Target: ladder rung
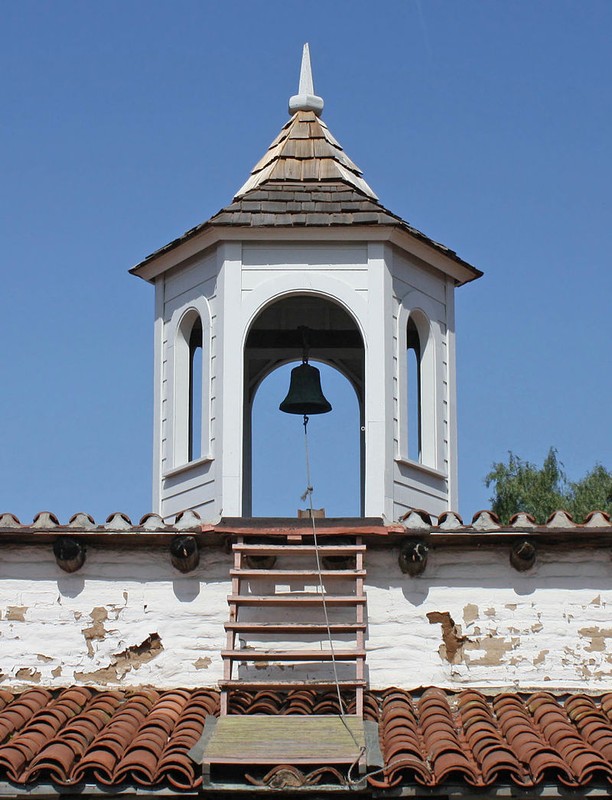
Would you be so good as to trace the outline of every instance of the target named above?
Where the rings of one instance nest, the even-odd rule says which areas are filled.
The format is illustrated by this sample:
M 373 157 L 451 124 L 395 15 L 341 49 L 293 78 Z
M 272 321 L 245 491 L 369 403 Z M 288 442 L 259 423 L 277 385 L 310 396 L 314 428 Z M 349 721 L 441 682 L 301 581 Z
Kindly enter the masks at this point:
M 326 606 L 349 606 L 366 605 L 366 595 L 357 596 L 353 595 L 334 595 L 315 593 L 307 594 L 288 593 L 262 596 L 258 595 L 228 595 L 228 603 L 236 605 L 265 606 L 275 605 L 280 606 L 288 605 L 317 606 L 322 606 L 324 597 Z
M 237 633 L 262 633 L 271 634 L 276 633 L 311 634 L 327 634 L 328 630 L 328 626 L 323 623 L 303 623 L 299 622 L 291 623 L 257 622 L 230 622 L 225 624 L 226 631 L 233 631 Z M 329 625 L 329 631 L 336 634 L 345 633 L 351 633 L 366 630 L 366 623 L 334 623 Z
M 255 578 L 310 577 L 317 577 L 320 573 L 316 570 L 267 569 L 231 569 L 229 574 L 233 577 Z M 363 577 L 367 574 L 365 570 L 342 570 L 328 569 L 330 570 L 321 569 L 321 575 L 325 578 L 329 577 L 342 578 Z
M 313 553 L 317 550 L 324 555 L 349 555 L 366 551 L 366 545 L 319 545 L 318 548 L 313 545 L 286 545 L 264 544 L 253 544 L 237 543 L 233 545 L 233 551 L 249 554 L 258 555 L 297 555 Z
M 267 652 L 244 649 L 238 650 L 221 651 L 222 658 L 234 661 L 308 661 L 355 660 L 365 657 L 365 650 L 337 650 L 332 654 L 332 650 L 303 650 Z
M 228 690 L 233 689 L 245 690 L 254 689 L 327 689 L 335 689 L 337 684 L 341 689 L 346 688 L 366 688 L 366 680 L 339 680 L 337 683 L 333 680 L 289 680 L 285 681 L 273 680 L 256 680 L 234 679 L 232 680 L 224 680 L 219 682 L 220 688 Z

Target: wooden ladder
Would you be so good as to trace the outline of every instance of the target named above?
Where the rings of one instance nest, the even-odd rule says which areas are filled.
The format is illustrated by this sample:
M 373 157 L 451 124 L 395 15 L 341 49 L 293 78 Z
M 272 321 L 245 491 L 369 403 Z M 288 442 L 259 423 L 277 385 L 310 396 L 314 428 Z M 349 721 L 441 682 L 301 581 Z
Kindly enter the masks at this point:
M 314 543 L 287 542 L 283 539 L 281 544 L 252 544 L 240 539 L 233 545 L 232 593 L 228 598 L 230 613 L 226 624 L 227 644 L 222 656 L 224 663 L 224 678 L 221 684 L 221 716 L 228 715 L 231 690 L 298 689 L 336 689 L 332 660 L 354 666 L 354 676 L 339 680 L 340 689 L 354 689 L 356 697 L 356 717 L 363 717 L 363 692 L 365 685 L 365 655 L 366 608 L 364 555 L 366 548 L 358 538 L 354 544 L 320 544 L 318 548 L 329 623 L 329 632 L 325 618 Z M 234 664 L 243 664 L 262 669 L 292 662 L 294 666 L 307 663 L 326 665 L 324 678 L 288 679 L 260 679 L 233 677 Z M 347 641 L 330 649 L 329 634 L 344 636 Z M 299 640 L 305 636 L 312 638 L 314 647 L 306 649 Z M 270 647 L 279 641 L 267 638 L 280 635 L 285 640 L 281 649 Z M 355 562 L 347 569 L 344 559 Z M 296 647 L 287 647 L 287 643 L 295 642 Z M 332 557 L 341 563 L 329 563 Z M 302 584 L 298 590 L 294 588 L 296 583 Z

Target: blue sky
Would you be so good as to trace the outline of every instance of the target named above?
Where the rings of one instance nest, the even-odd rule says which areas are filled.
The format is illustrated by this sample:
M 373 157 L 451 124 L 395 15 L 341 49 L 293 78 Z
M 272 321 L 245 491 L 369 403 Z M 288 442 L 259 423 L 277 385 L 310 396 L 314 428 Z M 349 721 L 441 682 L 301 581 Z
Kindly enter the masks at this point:
M 55 511 L 63 522 L 82 509 L 102 521 L 111 511 L 124 510 L 136 519 L 150 509 L 153 290 L 126 271 L 146 255 L 226 205 L 287 118 L 286 101 L 296 91 L 302 43 L 310 41 L 316 91 L 325 98 L 325 121 L 387 207 L 485 271 L 485 277 L 457 292 L 460 509 L 466 519 L 489 502 L 483 476 L 509 450 L 538 462 L 553 444 L 571 477 L 579 477 L 596 462 L 612 467 L 612 438 L 610 434 L 612 249 L 612 93 L 611 2 L 422 0 L 291 3 L 283 2 L 32 2 L 25 0 L 0 7 L 0 240 L 2 244 L 2 354 L 0 507 L 27 521 L 40 509 Z M 350 447 L 327 475 L 326 436 L 313 436 L 315 483 L 323 487 L 314 504 L 345 512 Z M 275 422 L 263 440 L 273 454 Z M 281 472 L 300 473 L 302 451 L 294 466 Z

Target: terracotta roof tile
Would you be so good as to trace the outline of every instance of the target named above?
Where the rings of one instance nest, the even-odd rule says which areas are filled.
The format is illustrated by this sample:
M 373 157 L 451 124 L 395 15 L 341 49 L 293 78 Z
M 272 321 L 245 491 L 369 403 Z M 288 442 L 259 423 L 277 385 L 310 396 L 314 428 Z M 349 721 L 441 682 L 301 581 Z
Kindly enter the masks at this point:
M 377 721 L 385 768 L 369 777 L 370 785 L 386 789 L 402 785 L 423 785 L 433 790 L 458 781 L 478 788 L 501 784 L 530 788 L 546 782 L 584 788 L 593 782 L 612 783 L 612 693 L 598 698 L 577 694 L 562 700 L 542 691 L 528 695 L 502 693 L 490 698 L 472 689 L 458 693 L 432 688 L 412 692 L 392 688 L 382 693 L 365 693 L 365 718 Z M 38 687 L 15 695 L 5 690 L 0 691 L 0 777 L 26 789 L 38 780 L 64 787 L 84 782 L 110 787 L 125 783 L 151 788 L 165 785 L 180 790 L 195 790 L 201 781 L 200 768 L 188 757 L 188 751 L 200 738 L 207 716 L 218 714 L 218 694 L 215 690 L 133 691 L 101 691 L 78 687 L 52 692 Z M 338 699 L 333 691 L 319 693 L 306 689 L 283 694 L 272 690 L 256 692 L 238 691 L 232 696 L 232 711 L 241 714 L 314 714 L 338 712 Z
M 123 513 L 117 512 L 110 515 L 104 524 L 96 523 L 91 516 L 81 513 L 73 515 L 68 523 L 62 523 L 50 512 L 38 513 L 32 522 L 21 522 L 14 514 L 0 513 L 0 539 L 7 542 L 26 537 L 32 542 L 52 541 L 59 536 L 81 536 L 95 542 L 114 537 L 120 537 L 122 542 L 139 540 L 147 544 L 147 536 L 170 537 L 184 532 L 219 534 L 259 535 L 279 533 L 286 534 L 288 526 L 305 529 L 299 532 L 306 534 L 306 527 L 295 518 L 267 519 L 264 523 L 240 518 L 224 518 L 215 522 L 205 522 L 194 510 L 185 510 L 173 519 L 162 520 L 157 514 L 147 513 L 136 523 Z M 326 519 L 320 522 L 321 534 L 332 535 L 367 535 L 371 533 L 377 537 L 407 533 L 458 534 L 482 534 L 488 536 L 498 533 L 533 535 L 549 534 L 570 537 L 575 544 L 612 534 L 612 519 L 606 512 L 593 511 L 581 522 L 572 520 L 564 511 L 555 512 L 545 524 L 537 524 L 529 515 L 521 513 L 512 517 L 508 525 L 501 525 L 493 512 L 485 510 L 475 514 L 471 525 L 466 525 L 458 513 L 451 511 L 442 512 L 436 523 L 424 510 L 412 509 L 395 524 L 386 524 L 379 518 Z M 3 695 L 0 689 L 0 710 Z M 47 522 L 41 526 L 42 518 Z

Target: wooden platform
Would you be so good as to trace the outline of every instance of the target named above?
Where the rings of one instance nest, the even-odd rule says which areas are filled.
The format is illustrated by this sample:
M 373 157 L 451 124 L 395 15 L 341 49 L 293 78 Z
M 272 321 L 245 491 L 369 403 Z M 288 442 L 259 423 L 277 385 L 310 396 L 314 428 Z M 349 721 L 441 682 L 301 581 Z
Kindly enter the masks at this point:
M 209 733 L 208 740 L 204 743 L 202 761 L 205 770 L 212 765 L 278 765 L 282 764 L 299 765 L 352 764 L 358 760 L 366 747 L 366 741 L 363 719 L 353 716 L 274 716 L 258 715 L 248 716 L 230 715 L 218 718 Z

